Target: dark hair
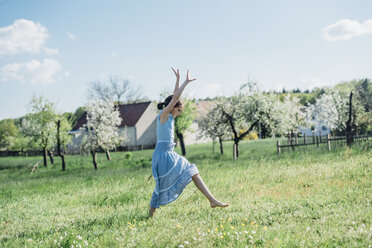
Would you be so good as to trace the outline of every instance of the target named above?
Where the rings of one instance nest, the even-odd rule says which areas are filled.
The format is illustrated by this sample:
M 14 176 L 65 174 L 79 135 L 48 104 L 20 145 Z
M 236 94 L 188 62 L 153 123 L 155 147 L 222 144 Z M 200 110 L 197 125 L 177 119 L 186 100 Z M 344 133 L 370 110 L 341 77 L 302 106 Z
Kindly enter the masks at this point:
M 160 110 L 166 107 L 171 101 L 173 97 L 173 95 L 171 95 L 167 97 L 164 101 L 165 102 L 160 102 L 157 104 L 157 108 Z M 182 105 L 182 102 L 179 100 L 178 100 L 174 107 L 178 107 Z

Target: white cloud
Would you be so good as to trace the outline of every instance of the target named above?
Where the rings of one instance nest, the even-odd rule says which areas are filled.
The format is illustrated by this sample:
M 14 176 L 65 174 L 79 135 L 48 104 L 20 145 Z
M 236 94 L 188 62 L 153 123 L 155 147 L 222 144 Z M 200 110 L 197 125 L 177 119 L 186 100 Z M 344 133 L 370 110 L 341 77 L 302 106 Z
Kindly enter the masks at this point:
M 348 19 L 343 19 L 333 24 L 329 25 L 322 30 L 324 38 L 329 41 L 344 40 L 346 40 L 356 36 L 372 33 L 372 19 L 367 19 L 364 23 L 360 23 L 357 21 L 352 20 Z
M 75 40 L 76 36 L 73 34 L 69 32 L 67 32 L 67 37 L 71 40 Z
M 35 53 L 39 53 L 44 46 L 45 41 L 49 36 L 47 33 L 47 29 L 39 23 L 36 23 L 32 21 L 23 19 L 15 20 L 12 25 L 6 27 L 0 28 L 0 56 L 8 54 L 15 54 L 24 52 Z
M 8 64 L 0 68 L 0 75 L 1 75 L 0 79 L 3 81 L 10 81 L 14 80 L 22 83 L 39 84 L 50 84 L 55 82 L 61 71 L 62 67 L 57 60 L 49 59 L 45 59 L 41 62 L 37 60 L 32 60 L 28 62 L 24 63 L 16 63 Z
M 43 49 L 45 53 L 49 54 L 50 55 L 59 55 L 59 49 L 52 49 L 44 47 Z

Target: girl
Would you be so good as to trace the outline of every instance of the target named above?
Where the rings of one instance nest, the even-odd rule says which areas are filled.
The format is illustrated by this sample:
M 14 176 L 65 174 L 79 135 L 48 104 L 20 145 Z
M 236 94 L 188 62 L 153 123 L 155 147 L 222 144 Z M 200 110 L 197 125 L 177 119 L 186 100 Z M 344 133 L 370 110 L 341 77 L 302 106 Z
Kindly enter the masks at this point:
M 180 100 L 181 95 L 184 89 L 188 84 L 197 79 L 191 79 L 188 70 L 185 82 L 179 88 L 179 81 L 180 77 L 179 70 L 172 69 L 176 77 L 176 83 L 173 95 L 167 97 L 164 102 L 157 105 L 160 112 L 157 118 L 157 143 L 152 158 L 152 170 L 153 176 L 156 182 L 156 186 L 151 199 L 149 211 L 149 216 L 152 217 L 156 209 L 161 205 L 165 205 L 170 203 L 177 199 L 189 182 L 190 183 L 192 179 L 196 186 L 205 196 L 210 201 L 210 205 L 212 208 L 219 207 L 226 207 L 229 205 L 220 202 L 212 195 L 200 176 L 197 168 L 194 164 L 190 164 L 184 157 L 178 155 L 174 150 L 174 118 L 180 116 L 182 112 L 183 106 Z

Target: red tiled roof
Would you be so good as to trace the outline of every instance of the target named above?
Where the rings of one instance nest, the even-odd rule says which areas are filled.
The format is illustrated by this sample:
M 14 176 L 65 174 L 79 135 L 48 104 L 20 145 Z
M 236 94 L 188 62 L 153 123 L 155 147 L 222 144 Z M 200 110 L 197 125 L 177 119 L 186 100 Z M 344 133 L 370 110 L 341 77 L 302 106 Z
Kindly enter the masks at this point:
M 151 101 L 147 102 L 119 105 L 119 108 L 120 116 L 123 120 L 119 127 L 130 126 L 135 126 L 135 125 L 138 121 L 151 102 Z M 87 121 L 86 116 L 87 118 L 87 113 L 85 112 L 80 118 L 77 123 L 73 128 L 73 131 L 77 130 L 84 125 Z

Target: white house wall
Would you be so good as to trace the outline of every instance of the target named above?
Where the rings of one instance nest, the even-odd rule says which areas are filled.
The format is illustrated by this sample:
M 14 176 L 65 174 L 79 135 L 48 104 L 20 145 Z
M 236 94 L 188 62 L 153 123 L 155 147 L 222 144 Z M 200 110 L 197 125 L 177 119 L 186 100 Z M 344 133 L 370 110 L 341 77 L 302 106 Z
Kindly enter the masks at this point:
M 200 133 L 197 122 L 193 122 L 192 124 L 185 133 L 184 136 L 184 141 L 186 146 L 188 145 L 195 144 L 212 142 L 212 139 L 203 137 L 202 138 L 198 138 L 198 137 L 200 134 Z
M 70 152 L 78 151 L 83 137 L 83 135 L 85 131 L 73 131 L 75 132 L 70 132 L 71 137 L 71 141 L 66 147 L 67 151 Z
M 147 109 L 144 112 L 138 121 L 135 127 L 136 127 L 137 145 L 154 145 L 156 142 L 156 127 L 157 109 L 154 103 L 152 102 L 151 102 Z
M 315 130 L 315 135 L 327 135 L 331 133 L 329 128 L 322 122 L 321 121 L 316 123 L 319 125 L 315 126 L 314 132 Z M 313 136 L 313 130 L 310 129 L 312 128 L 300 127 L 299 126 L 299 130 L 302 134 L 303 135 L 309 136 Z
M 132 127 L 119 128 L 119 132 L 121 136 L 125 138 L 124 143 L 123 141 L 121 145 L 126 146 L 136 146 L 136 128 L 134 126 L 130 126 Z

